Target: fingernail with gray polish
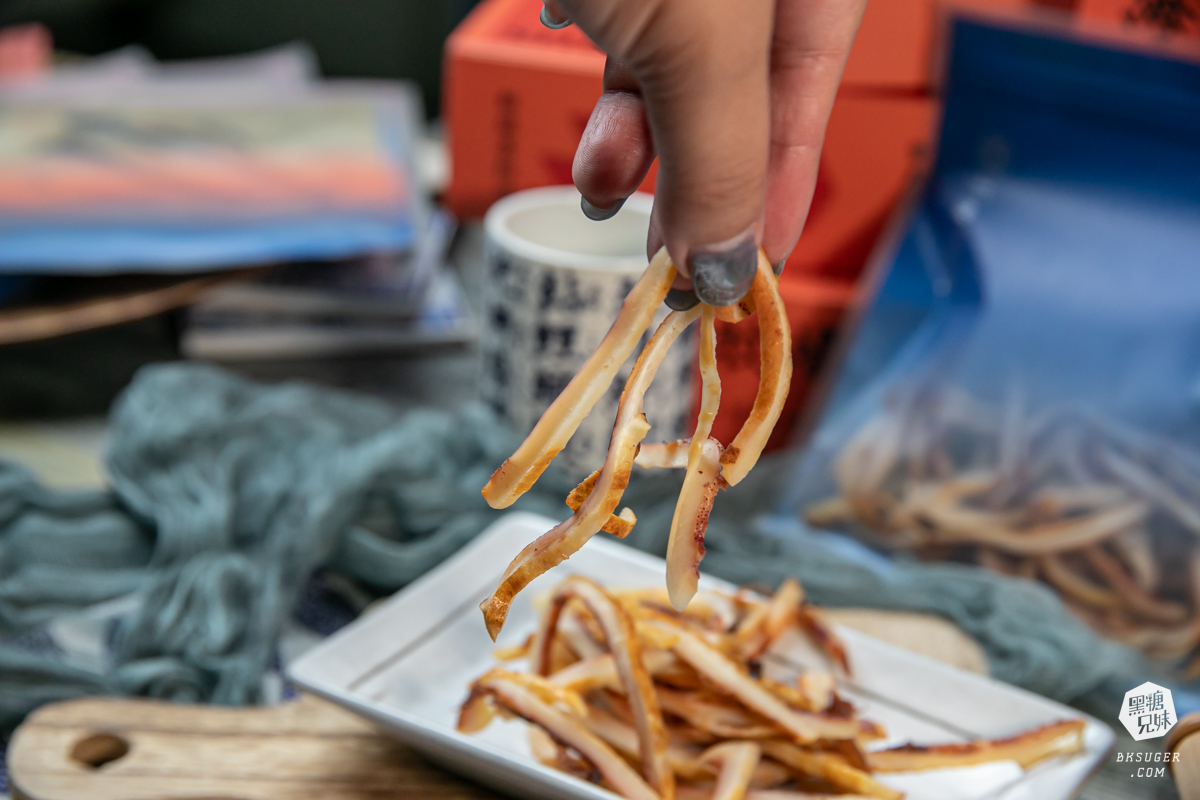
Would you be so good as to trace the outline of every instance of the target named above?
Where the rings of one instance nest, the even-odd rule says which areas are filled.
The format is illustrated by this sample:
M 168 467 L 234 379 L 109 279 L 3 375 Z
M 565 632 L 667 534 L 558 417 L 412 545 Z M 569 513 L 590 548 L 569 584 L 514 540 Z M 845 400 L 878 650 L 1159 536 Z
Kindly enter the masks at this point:
M 731 245 L 727 243 L 717 247 L 693 249 L 689 255 L 688 261 L 693 284 L 696 293 L 703 302 L 715 306 L 726 306 L 738 301 L 751 289 L 757 268 L 758 250 L 752 233 L 748 233 Z
M 609 208 L 598 208 L 589 203 L 586 199 L 581 197 L 581 207 L 584 214 L 590 219 L 594 221 L 604 221 L 613 218 L 621 208 L 626 200 L 626 197 L 615 201 Z
M 668 292 L 665 298 L 665 304 L 674 311 L 686 311 L 696 306 L 701 301 L 693 290 L 683 290 L 671 288 Z
M 543 4 L 539 17 L 542 24 L 546 27 L 553 30 L 557 30 L 565 28 L 571 25 L 573 21 L 568 18 L 561 21 L 555 21 L 551 16 L 547 7 Z
M 786 264 L 786 257 L 773 266 L 773 272 L 777 277 L 781 276 Z

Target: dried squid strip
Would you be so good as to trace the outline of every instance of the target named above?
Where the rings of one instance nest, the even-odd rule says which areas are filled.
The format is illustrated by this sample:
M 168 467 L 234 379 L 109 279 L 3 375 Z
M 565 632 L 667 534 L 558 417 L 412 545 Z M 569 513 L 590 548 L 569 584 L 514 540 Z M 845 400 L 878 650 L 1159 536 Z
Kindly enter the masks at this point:
M 815 645 L 849 677 L 851 673 L 848 656 L 843 643 L 813 608 L 805 603 L 803 589 L 795 578 L 786 578 L 767 603 L 756 606 L 739 624 L 733 635 L 733 647 L 743 658 L 750 659 L 760 656 L 790 627 L 799 627 L 811 642 Z
M 699 368 L 702 381 L 701 403 L 695 428 L 689 447 L 687 469 L 672 520 L 666 557 L 666 583 L 671 606 L 680 611 L 685 609 L 697 590 L 700 563 L 705 553 L 704 538 L 713 502 L 721 484 L 721 464 L 722 449 L 718 441 L 708 438 L 720 404 L 721 384 L 716 362 L 716 344 L 713 307 L 703 306 L 699 351 Z
M 766 651 L 771 645 L 787 628 L 798 624 L 801 605 L 804 599 L 803 590 L 795 579 L 787 578 L 768 601 L 755 607 L 739 624 L 733 635 L 736 650 L 745 659 L 756 658 Z
M 681 469 L 687 467 L 692 439 L 681 439 L 672 441 L 647 444 L 642 444 L 634 463 L 640 467 L 650 469 Z
M 636 516 L 630 508 L 626 507 L 617 515 L 611 515 L 602 527 L 602 531 L 613 535 L 619 538 L 625 538 L 632 530 L 637 521 Z M 573 511 L 577 511 L 592 490 L 602 471 L 597 469 L 569 493 L 565 501 L 566 505 Z
M 904 427 L 894 415 L 879 415 L 871 419 L 856 432 L 842 452 L 834 466 L 834 475 L 847 503 L 858 518 L 867 524 L 890 529 L 890 513 L 897 503 L 896 498 L 882 490 L 885 480 L 900 460 Z
M 531 755 L 542 764 L 590 782 L 599 781 L 599 774 L 586 760 L 573 756 L 568 749 L 557 742 L 542 728 L 535 725 L 528 725 L 528 738 Z
M 700 407 L 694 432 L 689 445 L 688 460 L 690 465 L 699 457 L 701 448 L 711 434 L 712 427 L 719 408 L 721 396 L 721 383 L 716 360 L 716 341 L 713 306 L 702 306 L 700 325 L 700 340 L 698 352 L 698 365 L 702 383 Z
M 1177 493 L 1169 484 L 1141 465 L 1116 453 L 1112 449 L 1104 448 L 1101 455 L 1104 465 L 1114 476 L 1135 491 L 1165 509 L 1184 527 L 1195 536 L 1200 537 L 1200 511 Z
M 1107 609 L 1120 609 L 1123 604 L 1121 598 L 1113 591 L 1096 583 L 1072 568 L 1060 555 L 1047 555 L 1039 558 L 1038 563 L 1043 575 L 1049 583 L 1065 595 L 1094 608 Z
M 676 691 L 659 686 L 658 690 L 660 702 L 664 710 L 678 717 L 697 729 L 724 738 L 752 739 L 767 738 L 780 735 L 777 726 L 769 724 L 736 706 L 721 702 L 714 695 L 707 698 L 693 692 Z
M 560 614 L 568 601 L 575 599 L 584 603 L 601 628 L 633 714 L 639 740 L 640 757 L 643 774 L 649 784 L 666 800 L 674 797 L 674 776 L 666 760 L 667 735 L 654 686 L 643 660 L 641 644 L 633 620 L 617 600 L 591 579 L 574 574 L 561 582 L 554 590 L 532 649 L 534 674 L 545 676 L 549 675 L 549 654 Z
M 611 652 L 580 660 L 549 675 L 550 682 L 576 692 L 583 693 L 597 689 L 621 690 L 623 686 L 616 662 Z M 666 651 L 644 649 L 642 654 L 645 667 L 651 677 L 678 668 L 679 663 L 674 655 Z
M 753 293 L 749 293 L 740 300 L 730 305 L 715 308 L 716 319 L 726 323 L 736 324 L 755 313 L 756 308 Z M 760 250 L 760 260 L 766 258 Z
M 1144 591 L 1152 592 L 1158 587 L 1160 580 L 1160 570 L 1154 552 L 1150 534 L 1144 529 L 1135 529 L 1112 538 L 1111 544 L 1130 571 L 1133 578 Z
M 534 636 L 532 634 L 519 644 L 507 646 L 497 647 L 493 649 L 492 654 L 493 658 L 498 661 L 503 662 L 519 660 L 528 657 L 533 642 Z
M 804 711 L 821 712 L 829 710 L 836 700 L 836 681 L 831 673 L 806 671 L 797 676 L 796 686 L 782 684 L 764 677 L 759 679 L 762 685 L 789 705 Z
M 856 520 L 855 510 L 844 496 L 838 495 L 807 505 L 803 511 L 805 521 L 813 527 L 826 528 L 849 524 Z
M 686 617 L 714 630 L 727 631 L 735 624 L 739 616 L 739 606 L 745 602 L 736 595 L 728 595 L 718 591 L 701 590 L 687 610 Z M 620 588 L 611 590 L 612 594 L 620 599 L 630 608 L 636 610 L 644 606 L 664 608 L 669 607 L 669 598 L 664 586 Z M 755 598 L 751 598 L 750 603 L 761 603 Z
M 579 659 L 588 659 L 609 654 L 589 629 L 589 621 L 584 618 L 581 609 L 570 605 L 560 617 L 557 630 L 557 634 Z M 530 648 L 532 649 L 536 633 L 531 637 Z
M 703 592 L 687 613 L 666 608 L 663 588 L 607 591 L 585 577 L 565 578 L 542 605 L 542 619 L 528 649 L 534 670 L 526 675 L 494 669 L 475 682 L 460 712 L 459 729 L 465 732 L 480 730 L 498 714 L 530 721 L 530 750 L 537 761 L 635 800 L 902 800 L 904 794 L 879 782 L 872 772 L 906 772 L 1010 760 L 1027 769 L 1047 758 L 1071 756 L 1081 751 L 1085 720 L 1056 722 L 1006 739 L 895 747 L 867 753 L 862 746 L 888 736 L 882 726 L 856 717 L 853 705 L 838 696 L 830 674 L 800 672 L 794 686 L 751 675 L 755 659 L 736 647 L 739 632 L 754 639 L 797 627 L 796 613 L 817 612 L 804 604 L 803 588 L 788 581 L 771 597 L 761 598 L 745 590 L 723 595 Z M 648 735 L 638 706 L 641 689 L 655 695 L 664 719 L 653 764 L 670 779 L 656 788 L 645 768 Z M 587 632 L 587 641 L 609 649 L 570 663 L 550 652 L 570 654 L 560 627 L 574 617 Z M 675 673 L 693 679 L 681 688 L 666 678 Z M 1200 564 L 1197 560 L 1196 585 L 1200 595 Z M 554 663 L 567 664 L 546 678 Z
M 654 257 L 638 282 L 626 297 L 615 321 L 602 341 L 580 370 L 542 416 L 533 430 L 513 455 L 499 467 L 482 490 L 483 496 L 493 508 L 507 508 L 532 486 L 573 435 L 582 421 L 607 390 L 618 371 L 638 344 L 673 282 L 676 270 L 663 247 Z
M 725 450 L 722 457 L 724 479 L 731 487 L 740 482 L 756 464 L 782 411 L 790 386 L 792 374 L 791 331 L 785 308 L 779 292 L 777 279 L 764 254 L 760 249 L 758 269 L 751 292 L 757 311 L 760 339 L 760 374 L 758 391 L 751 411 L 742 428 Z
M 570 557 L 601 529 L 621 537 L 629 534 L 637 519 L 629 508 L 614 516 L 635 462 L 650 466 L 675 466 L 681 442 L 649 447 L 639 463 L 641 442 L 650 428 L 642 411 L 644 395 L 667 350 L 684 328 L 698 317 L 704 318 L 700 361 L 705 387 L 697 429 L 688 446 L 687 473 L 673 521 L 668 576 L 669 597 L 675 608 L 683 608 L 695 593 L 699 562 L 703 555 L 703 534 L 716 490 L 739 482 L 754 467 L 782 411 L 792 379 L 790 328 L 775 274 L 760 249 L 757 272 L 749 295 L 725 315 L 707 304 L 668 315 L 642 351 L 623 390 L 604 467 L 575 489 L 566 500 L 575 513 L 524 548 L 507 568 L 496 591 L 481 604 L 489 634 L 495 639 L 507 616 L 513 597 L 535 578 Z M 624 303 L 619 316 L 595 353 L 550 407 L 514 455 L 496 471 L 482 491 L 485 498 L 495 509 L 509 506 L 535 482 L 607 388 L 666 293 L 676 271 L 664 249 L 659 251 Z M 715 359 L 715 318 L 736 317 L 753 312 L 758 314 L 761 365 L 758 391 L 751 413 L 732 443 L 723 449 L 708 437 L 719 402 L 720 386 Z
M 634 728 L 612 715 L 596 708 L 590 708 L 584 723 L 589 729 L 623 755 L 635 758 L 639 755 L 639 738 Z M 669 743 L 666 750 L 666 758 L 676 776 L 686 780 L 701 780 L 711 776 L 711 772 L 695 761 L 699 753 L 694 749 L 675 743 Z
M 659 796 L 625 760 L 599 737 L 590 731 L 572 714 L 547 703 L 510 674 L 500 670 L 493 670 L 474 682 L 471 691 L 472 697 L 488 696 L 512 713 L 546 730 L 555 740 L 576 750 L 598 770 L 602 778 L 618 793 L 629 800 L 662 800 Z M 470 731 L 463 728 L 460 717 L 460 730 Z
M 836 788 L 859 795 L 886 800 L 902 800 L 904 794 L 880 783 L 867 772 L 852 766 L 836 754 L 819 751 L 806 750 L 792 743 L 780 740 L 769 740 L 760 744 L 765 755 L 805 775 L 821 778 Z
M 750 710 L 777 725 L 798 742 L 809 742 L 821 739 L 854 739 L 858 732 L 858 721 L 852 717 L 838 718 L 802 712 L 790 707 L 748 676 L 735 662 L 694 634 L 673 621 L 661 618 L 645 621 L 647 625 L 673 638 L 672 651 L 720 691 L 737 699 Z
M 688 467 L 673 516 L 666 556 L 666 577 L 668 594 L 671 606 L 680 611 L 684 610 L 697 591 L 700 563 L 705 554 L 704 539 L 712 506 L 721 483 L 721 445 L 714 439 L 708 438 L 697 448 L 693 446 L 697 454 Z
M 1082 486 L 1049 486 L 1039 489 L 1030 500 L 1029 506 L 1030 514 L 1036 517 L 1051 518 L 1060 517 L 1079 510 L 1089 511 L 1118 504 L 1129 499 L 1129 493 L 1122 487 L 1109 484 L 1093 484 Z
M 1149 508 L 1144 502 L 1130 501 L 1083 516 L 1045 523 L 1022 529 L 1013 529 L 998 525 L 978 525 L 956 528 L 939 528 L 934 541 L 944 543 L 971 543 L 990 546 L 1005 552 L 1021 555 L 1046 555 L 1080 548 L 1100 542 L 1141 525 L 1149 514 Z M 940 525 L 942 521 L 927 509 L 925 513 L 933 524 Z
M 841 669 L 844 675 L 851 676 L 852 672 L 844 642 L 828 627 L 818 612 L 806 604 L 801 606 L 800 613 L 800 625 L 811 641 L 833 662 Z
M 637 757 L 637 736 L 634 729 L 612 715 L 593 707 L 585 722 L 589 728 L 619 752 L 628 757 Z M 701 754 L 696 748 L 672 741 L 668 746 L 667 757 L 677 777 L 687 781 L 702 781 L 714 777 L 714 769 L 699 760 Z M 758 764 L 750 776 L 749 786 L 759 788 L 779 786 L 791 780 L 791 773 L 776 762 L 762 760 Z M 677 788 L 677 798 L 685 788 Z
M 1128 574 L 1118 560 L 1096 545 L 1082 550 L 1083 557 L 1092 570 L 1104 580 L 1124 602 L 1126 608 L 1135 614 L 1149 620 L 1168 623 L 1175 623 L 1185 620 L 1188 615 L 1187 609 L 1180 604 L 1158 599 L 1142 588 L 1137 581 Z
M 1014 556 L 999 553 L 986 547 L 979 547 L 976 555 L 977 563 L 990 570 L 1001 574 L 1033 580 L 1037 578 L 1038 562 L 1035 558 Z
M 812 793 L 789 790 L 769 789 L 751 789 L 745 793 L 743 800 L 874 800 L 866 795 L 852 794 L 844 794 Z M 709 789 L 698 787 L 682 787 L 678 795 L 679 800 L 711 800 L 712 795 Z
M 1107 636 L 1118 642 L 1145 651 L 1151 656 L 1167 659 L 1175 659 L 1184 657 L 1195 648 L 1200 639 L 1200 620 L 1190 620 L 1177 626 L 1161 627 L 1142 624 L 1136 626 L 1127 619 L 1109 617 L 1104 620 Z
M 1083 719 L 1058 721 L 1008 738 L 995 740 L 982 740 L 930 746 L 908 745 L 867 753 L 867 760 L 871 770 L 878 772 L 905 772 L 956 767 L 963 767 L 1002 760 L 1016 761 L 1024 770 L 1050 757 L 1073 755 L 1082 752 L 1084 747 L 1083 734 L 1086 724 Z
M 638 358 L 620 400 L 607 458 L 593 490 L 571 517 L 526 546 L 507 568 L 497 589 L 481 605 L 489 635 L 494 639 L 504 624 L 513 597 L 533 580 L 577 552 L 610 519 L 628 482 L 637 447 L 650 428 L 642 411 L 644 395 L 669 348 L 687 326 L 700 316 L 700 307 L 684 312 L 673 312 L 664 319 Z
M 702 763 L 720 765 L 716 785 L 712 794 L 712 800 L 743 800 L 762 755 L 761 748 L 753 742 L 731 741 L 714 745 L 704 752 L 699 759 Z

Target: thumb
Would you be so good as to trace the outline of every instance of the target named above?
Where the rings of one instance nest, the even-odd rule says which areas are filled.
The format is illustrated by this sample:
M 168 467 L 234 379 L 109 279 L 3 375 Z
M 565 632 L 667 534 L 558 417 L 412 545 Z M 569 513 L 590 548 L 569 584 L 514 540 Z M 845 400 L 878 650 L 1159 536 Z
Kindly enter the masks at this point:
M 575 22 L 609 55 L 627 64 L 640 86 L 659 166 L 654 213 L 669 254 L 704 302 L 721 307 L 737 301 L 748 291 L 754 279 L 769 156 L 769 65 L 774 2 L 760 0 L 562 0 Z

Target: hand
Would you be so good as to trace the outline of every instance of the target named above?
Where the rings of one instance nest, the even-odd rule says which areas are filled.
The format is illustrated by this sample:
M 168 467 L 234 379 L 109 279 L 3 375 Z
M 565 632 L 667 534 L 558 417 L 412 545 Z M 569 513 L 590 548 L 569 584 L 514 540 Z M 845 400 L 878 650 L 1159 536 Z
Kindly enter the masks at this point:
M 727 305 L 743 297 L 753 280 L 760 244 L 773 264 L 780 265 L 797 243 L 811 202 L 825 127 L 866 0 L 546 0 L 542 20 L 555 28 L 574 22 L 608 55 L 601 96 L 587 125 L 575 157 L 572 176 L 584 199 L 584 212 L 595 219 L 608 219 L 640 184 L 657 153 L 660 164 L 647 254 L 665 244 L 680 273 L 667 303 L 677 308 L 695 304 L 696 296 L 713 305 Z

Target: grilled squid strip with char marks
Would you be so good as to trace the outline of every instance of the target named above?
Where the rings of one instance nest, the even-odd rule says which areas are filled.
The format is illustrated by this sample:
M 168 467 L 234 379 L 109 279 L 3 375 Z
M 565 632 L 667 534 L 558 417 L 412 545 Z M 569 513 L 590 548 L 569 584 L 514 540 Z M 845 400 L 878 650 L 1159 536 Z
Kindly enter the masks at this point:
M 575 433 L 579 425 L 607 390 L 617 373 L 639 342 L 643 333 L 651 323 L 658 308 L 665 298 L 677 272 L 664 247 L 654 257 L 638 282 L 626 297 L 616 319 L 600 344 L 580 370 L 542 416 L 533 430 L 513 455 L 499 467 L 482 490 L 483 496 L 492 508 L 507 508 L 529 489 Z
M 532 650 L 534 674 L 549 676 L 549 656 L 559 617 L 567 602 L 574 599 L 585 604 L 601 628 L 634 717 L 639 741 L 639 751 L 643 775 L 664 800 L 674 800 L 674 777 L 667 760 L 667 734 L 652 680 L 643 660 L 642 649 L 633 620 L 621 605 L 601 587 L 589 578 L 574 575 L 560 583 L 552 595 Z
M 752 778 L 761 758 L 762 752 L 759 746 L 753 742 L 737 741 L 729 741 L 712 746 L 700 756 L 701 763 L 719 765 L 718 778 L 710 800 L 744 800 Z
M 682 469 L 687 467 L 690 448 L 691 438 L 640 445 L 638 454 L 635 458 L 635 464 L 645 469 Z
M 720 462 L 722 451 L 719 441 L 708 438 L 720 404 L 721 384 L 716 362 L 716 344 L 713 308 L 705 306 L 702 313 L 699 353 L 699 365 L 702 381 L 701 404 L 695 428 L 688 451 L 687 469 L 672 520 L 666 559 L 667 563 L 666 582 L 671 605 L 678 611 L 685 609 L 697 590 L 700 562 L 705 554 L 704 538 L 713 502 L 722 482 Z
M 1025 769 L 1047 758 L 1077 754 L 1084 749 L 1083 733 L 1086 726 L 1085 720 L 1075 719 L 1056 722 L 1005 739 L 976 741 L 926 746 L 908 745 L 866 753 L 869 768 L 877 772 L 903 772 L 966 766 L 1002 760 L 1016 761 Z
M 779 418 L 790 387 L 792 372 L 791 347 L 791 329 L 773 270 L 760 249 L 758 269 L 751 292 L 757 310 L 760 338 L 760 375 L 758 392 L 750 413 L 742 428 L 722 455 L 724 480 L 731 486 L 740 482 L 756 464 Z
M 854 739 L 859 729 L 858 721 L 854 717 L 838 718 L 803 712 L 791 708 L 744 673 L 740 667 L 721 652 L 675 622 L 660 618 L 646 621 L 647 626 L 655 628 L 661 633 L 673 637 L 672 653 L 691 666 L 714 686 L 738 700 L 748 709 L 777 725 L 797 742 L 810 742 L 822 739 Z
M 606 782 L 618 793 L 629 800 L 662 800 L 659 796 L 618 753 L 579 722 L 573 714 L 563 711 L 544 701 L 510 674 L 500 670 L 493 670 L 476 681 L 472 688 L 472 698 L 485 694 L 512 713 L 546 730 L 555 740 L 576 750 L 594 766 Z M 459 729 L 469 733 L 472 728 L 464 726 L 460 717 Z M 474 704 L 469 699 L 464 711 Z
M 698 456 L 689 464 L 673 517 L 666 557 L 666 575 L 668 595 L 672 607 L 679 611 L 685 609 L 697 591 L 700 563 L 705 554 L 704 539 L 712 507 L 721 482 L 721 446 L 715 439 L 709 438 L 700 445 Z
M 700 307 L 684 312 L 673 312 L 666 317 L 639 356 L 621 397 L 607 458 L 593 489 L 574 514 L 524 548 L 507 568 L 498 587 L 481 605 L 489 635 L 494 639 L 504 624 L 513 597 L 533 580 L 577 552 L 611 517 L 628 482 L 637 447 L 650 428 L 642 411 L 644 396 L 669 347 L 686 327 L 700 316 Z

